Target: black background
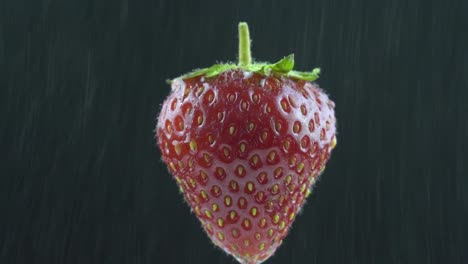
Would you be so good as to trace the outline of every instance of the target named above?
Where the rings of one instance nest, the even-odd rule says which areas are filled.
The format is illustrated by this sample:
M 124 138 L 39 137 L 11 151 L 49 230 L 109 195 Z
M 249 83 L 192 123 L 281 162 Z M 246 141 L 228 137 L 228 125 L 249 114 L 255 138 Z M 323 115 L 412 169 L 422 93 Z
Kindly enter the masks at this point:
M 158 109 L 170 90 L 164 81 L 197 67 L 208 66 L 219 60 L 236 60 L 237 42 L 237 22 L 246 20 L 250 25 L 255 59 L 273 61 L 295 52 L 297 68 L 307 70 L 320 65 L 322 73 L 319 83 L 336 103 L 339 135 L 338 144 L 325 173 L 282 246 L 268 263 L 468 263 L 468 17 L 468 1 L 407 0 L 389 1 L 341 1 L 335 0 L 285 1 L 153 1 L 107 0 L 103 1 L 3 0 L 0 4 L 0 204 L 0 263 L 113 263 L 234 263 L 232 259 L 214 247 L 199 226 L 160 159 L 153 135 Z

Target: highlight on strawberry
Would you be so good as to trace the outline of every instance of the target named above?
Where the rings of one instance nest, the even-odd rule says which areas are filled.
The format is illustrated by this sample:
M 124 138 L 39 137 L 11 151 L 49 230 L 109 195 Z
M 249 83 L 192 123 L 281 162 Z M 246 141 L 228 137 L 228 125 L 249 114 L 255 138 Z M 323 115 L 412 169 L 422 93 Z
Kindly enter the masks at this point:
M 320 72 L 318 68 L 308 72 L 294 71 L 294 56 L 290 55 L 275 63 L 252 63 L 249 31 L 246 23 L 240 22 L 239 27 L 239 64 L 216 64 L 210 67 L 196 70 L 169 81 L 172 89 L 162 106 L 156 127 L 157 141 L 164 162 L 168 167 L 186 200 L 212 242 L 243 264 L 258 264 L 271 257 L 281 244 L 294 220 L 310 193 L 312 187 L 324 170 L 331 153 L 337 144 L 336 133 L 335 105 L 315 82 Z

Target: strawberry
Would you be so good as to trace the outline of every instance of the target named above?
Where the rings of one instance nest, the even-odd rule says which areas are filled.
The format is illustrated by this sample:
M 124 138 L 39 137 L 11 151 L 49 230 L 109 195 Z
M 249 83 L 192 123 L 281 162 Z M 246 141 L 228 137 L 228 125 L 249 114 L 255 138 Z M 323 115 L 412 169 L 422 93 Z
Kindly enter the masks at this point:
M 260 263 L 269 258 L 282 242 L 317 178 L 323 171 L 336 142 L 336 122 L 334 114 L 334 104 L 322 90 L 313 82 L 318 77 L 319 69 L 308 72 L 293 71 L 294 58 L 291 54 L 275 64 L 251 63 L 249 34 L 247 23 L 239 23 L 239 65 L 219 64 L 184 75 L 171 81 L 172 91 L 163 104 L 157 123 L 157 141 L 164 161 L 177 182 L 186 200 L 200 221 L 205 231 L 214 243 L 242 263 Z

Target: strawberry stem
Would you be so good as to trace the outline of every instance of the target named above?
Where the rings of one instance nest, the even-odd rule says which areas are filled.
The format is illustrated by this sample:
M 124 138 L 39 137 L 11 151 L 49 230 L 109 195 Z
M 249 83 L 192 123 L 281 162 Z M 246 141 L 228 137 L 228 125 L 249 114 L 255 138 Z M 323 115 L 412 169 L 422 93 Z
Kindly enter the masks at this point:
M 238 57 L 239 55 L 239 60 L 238 65 L 241 67 L 246 67 L 250 65 L 252 60 L 251 55 L 250 44 L 251 44 L 248 26 L 246 22 L 240 22 L 238 26 L 239 42 L 239 51 Z
M 253 63 L 251 55 L 251 43 L 248 25 L 245 21 L 238 24 L 239 45 L 238 56 L 238 64 L 228 63 L 218 63 L 206 68 L 197 69 L 176 78 L 184 80 L 203 75 L 207 78 L 215 77 L 224 72 L 231 70 L 239 69 L 267 76 L 274 73 L 277 77 L 281 75 L 293 79 L 309 81 L 311 82 L 315 80 L 319 77 L 320 69 L 316 68 L 311 71 L 305 72 L 294 70 L 294 54 L 287 56 L 275 63 Z M 166 81 L 170 84 L 173 80 Z

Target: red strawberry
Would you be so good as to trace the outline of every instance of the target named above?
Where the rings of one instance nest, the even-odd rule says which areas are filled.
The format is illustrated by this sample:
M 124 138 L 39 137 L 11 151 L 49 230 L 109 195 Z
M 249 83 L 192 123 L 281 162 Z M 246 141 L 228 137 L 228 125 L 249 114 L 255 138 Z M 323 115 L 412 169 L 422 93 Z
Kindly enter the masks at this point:
M 293 56 L 289 56 L 274 64 L 251 64 L 250 59 L 250 47 L 247 24 L 239 23 L 240 46 L 240 65 L 218 64 L 175 79 L 172 83 L 172 91 L 164 103 L 158 120 L 157 137 L 164 161 L 171 171 L 187 201 L 201 222 L 206 232 L 214 243 L 243 263 L 260 263 L 270 257 L 281 243 L 317 178 L 323 170 L 336 143 L 335 130 L 334 104 L 318 86 L 311 82 L 317 78 L 318 70 L 307 72 L 293 71 Z

